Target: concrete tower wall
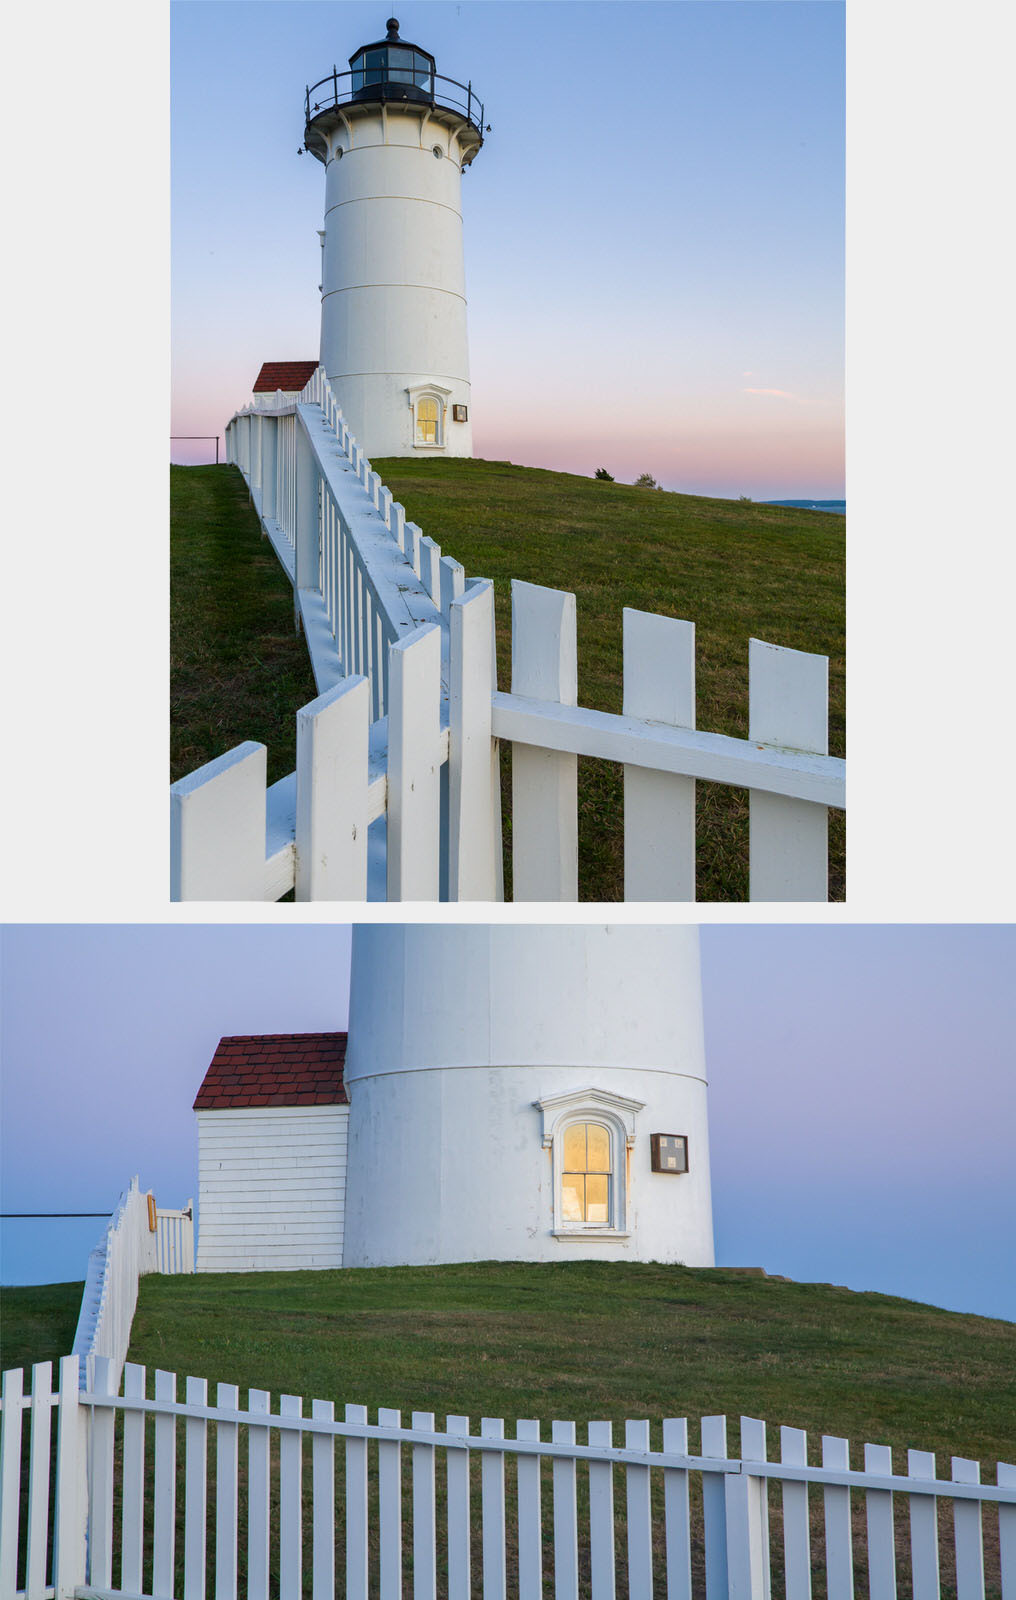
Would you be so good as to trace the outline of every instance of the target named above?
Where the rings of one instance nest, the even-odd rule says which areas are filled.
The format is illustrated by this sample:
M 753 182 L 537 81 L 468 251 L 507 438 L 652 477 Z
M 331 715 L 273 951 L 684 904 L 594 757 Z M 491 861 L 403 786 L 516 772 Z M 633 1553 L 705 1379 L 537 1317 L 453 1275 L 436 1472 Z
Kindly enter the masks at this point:
M 360 925 L 354 931 L 352 990 L 346 1080 L 351 1102 L 344 1266 L 489 1259 L 655 1259 L 710 1266 L 713 1260 L 706 1103 L 697 932 L 688 928 Z M 576 1124 L 603 1127 L 611 1140 L 609 1217 L 591 1222 L 570 1219 L 562 1188 L 565 1129 Z M 679 1134 L 688 1139 L 688 1171 L 677 1175 L 651 1170 L 652 1133 Z
M 392 455 L 472 455 L 471 423 L 453 421 L 452 406 L 470 402 L 461 206 L 462 132 L 473 147 L 477 136 L 445 113 L 434 115 L 421 106 L 348 106 L 326 133 L 326 206 L 322 269 L 321 359 L 351 429 L 369 457 Z M 416 442 L 414 391 L 432 385 L 444 408 L 443 445 L 437 448 Z

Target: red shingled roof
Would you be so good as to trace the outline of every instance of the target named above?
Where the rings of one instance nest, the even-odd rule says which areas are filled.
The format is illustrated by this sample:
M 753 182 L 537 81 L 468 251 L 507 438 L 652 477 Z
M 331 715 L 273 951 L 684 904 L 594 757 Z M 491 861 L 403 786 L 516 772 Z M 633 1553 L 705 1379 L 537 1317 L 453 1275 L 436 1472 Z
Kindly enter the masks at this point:
M 253 393 L 274 392 L 280 389 L 286 392 L 302 390 L 313 375 L 319 364 L 317 360 L 307 361 L 264 362 L 253 387 Z
M 345 1032 L 253 1036 L 229 1036 L 221 1039 L 194 1103 L 194 1110 L 228 1109 L 254 1107 L 349 1104 L 342 1077 L 348 1036 Z

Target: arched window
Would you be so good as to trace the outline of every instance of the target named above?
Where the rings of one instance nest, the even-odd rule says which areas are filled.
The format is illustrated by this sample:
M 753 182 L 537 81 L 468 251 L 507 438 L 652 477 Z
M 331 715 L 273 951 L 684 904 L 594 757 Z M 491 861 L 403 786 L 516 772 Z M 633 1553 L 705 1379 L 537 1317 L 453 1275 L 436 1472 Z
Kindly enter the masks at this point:
M 563 1133 L 561 1196 L 561 1209 L 563 1222 L 611 1225 L 611 1179 L 613 1167 L 610 1129 L 601 1123 L 579 1122 L 567 1126 Z
M 611 1092 L 591 1087 L 546 1097 L 534 1103 L 543 1118 L 543 1143 L 552 1155 L 553 1195 L 551 1231 L 556 1237 L 615 1238 L 628 1237 L 627 1163 L 635 1142 L 635 1119 L 644 1103 Z
M 413 417 L 412 432 L 413 448 L 423 450 L 439 450 L 445 447 L 445 417 L 451 390 L 435 382 L 425 382 L 406 390 Z
M 439 403 L 436 397 L 424 394 L 417 402 L 416 415 L 416 443 L 435 445 L 440 444 L 439 429 Z

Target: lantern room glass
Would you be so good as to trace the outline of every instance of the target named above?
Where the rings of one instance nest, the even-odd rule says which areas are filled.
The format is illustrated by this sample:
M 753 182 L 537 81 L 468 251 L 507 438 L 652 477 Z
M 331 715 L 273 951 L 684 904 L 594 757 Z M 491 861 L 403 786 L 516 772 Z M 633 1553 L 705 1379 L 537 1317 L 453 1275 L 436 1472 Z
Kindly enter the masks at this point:
M 352 88 L 354 95 L 372 87 L 378 87 L 387 83 L 405 85 L 424 90 L 433 98 L 434 86 L 434 69 L 432 59 L 424 53 L 403 45 L 374 46 L 363 50 L 351 60 Z

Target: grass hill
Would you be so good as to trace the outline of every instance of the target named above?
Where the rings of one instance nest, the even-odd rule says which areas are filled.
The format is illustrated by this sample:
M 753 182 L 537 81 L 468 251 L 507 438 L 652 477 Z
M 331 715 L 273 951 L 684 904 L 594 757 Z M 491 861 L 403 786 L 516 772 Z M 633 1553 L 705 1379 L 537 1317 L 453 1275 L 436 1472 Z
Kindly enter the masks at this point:
M 83 1281 L 25 1287 L 4 1287 L 0 1292 L 0 1360 L 3 1370 L 30 1366 L 35 1362 L 56 1361 L 71 1351 L 84 1289 Z
M 669 1265 L 581 1262 L 546 1265 L 487 1263 L 436 1267 L 144 1278 L 133 1328 L 130 1359 L 188 1374 L 306 1396 L 447 1413 L 573 1419 L 744 1414 L 850 1438 L 994 1460 L 1011 1458 L 1016 1430 L 1016 1326 L 877 1294 Z
M 134 1322 L 129 1359 L 154 1367 L 231 1383 L 281 1393 L 367 1404 L 372 1417 L 380 1405 L 435 1412 L 439 1428 L 448 1413 L 505 1417 L 510 1436 L 519 1417 L 535 1417 L 576 1421 L 609 1418 L 617 1425 L 629 1417 L 649 1417 L 656 1448 L 663 1415 L 688 1415 L 692 1450 L 698 1448 L 698 1417 L 723 1412 L 731 1418 L 730 1449 L 737 1453 L 739 1414 L 761 1417 L 770 1424 L 770 1454 L 778 1451 L 780 1422 L 809 1430 L 809 1459 L 818 1462 L 821 1433 L 847 1436 L 858 1466 L 863 1442 L 890 1443 L 902 1469 L 907 1446 L 934 1450 L 943 1476 L 953 1454 L 979 1459 L 990 1482 L 999 1458 L 1011 1460 L 1016 1433 L 1016 1327 L 1010 1323 L 954 1313 L 888 1296 L 741 1274 L 661 1265 L 584 1262 L 553 1265 L 487 1263 L 418 1268 L 144 1278 Z M 24 1359 L 49 1357 L 63 1301 L 70 1338 L 80 1284 L 8 1291 L 4 1365 L 35 1337 L 41 1345 Z M 998 1600 L 998 1522 L 994 1512 L 985 1512 L 987 1594 Z M 702 1592 L 701 1492 L 692 1484 L 693 1573 L 698 1595 Z M 811 1499 L 815 1595 L 822 1600 L 822 1499 Z M 954 1596 L 950 1515 L 941 1512 L 943 1596 Z M 910 1581 L 905 1500 L 899 1500 L 897 1545 L 902 1594 Z M 863 1495 L 855 1504 L 857 1579 L 864 1588 Z M 782 1553 L 776 1520 L 773 1538 L 774 1594 L 782 1585 Z M 618 1548 L 623 1551 L 623 1488 L 617 1488 Z M 589 1517 L 584 1478 L 579 1474 L 580 1519 Z M 474 1539 L 479 1550 L 479 1495 L 473 1494 Z M 771 1515 L 778 1520 L 779 1492 L 772 1490 Z M 544 1514 L 550 1526 L 549 1482 Z M 185 1501 L 178 1483 L 178 1515 Z
M 668 493 L 492 461 L 388 459 L 372 463 L 414 520 L 472 575 L 492 578 L 496 588 L 500 684 L 510 684 L 510 578 L 518 578 L 577 593 L 580 704 L 620 712 L 622 607 L 628 606 L 679 616 L 696 622 L 698 723 L 703 729 L 742 736 L 747 733 L 749 636 L 830 656 L 830 751 L 844 754 L 844 517 L 832 513 Z M 268 743 L 271 782 L 295 765 L 295 710 L 315 692 L 303 645 L 294 638 L 290 589 L 248 505 L 246 488 L 236 467 L 171 468 L 173 610 L 172 775 L 175 779 L 248 737 Z M 580 892 L 584 900 L 622 899 L 622 771 L 609 763 L 581 760 L 579 784 Z M 747 793 L 700 783 L 698 898 L 736 901 L 747 897 Z M 843 898 L 845 827 L 837 814 L 830 829 L 831 894 Z M 505 756 L 505 816 L 511 815 Z

